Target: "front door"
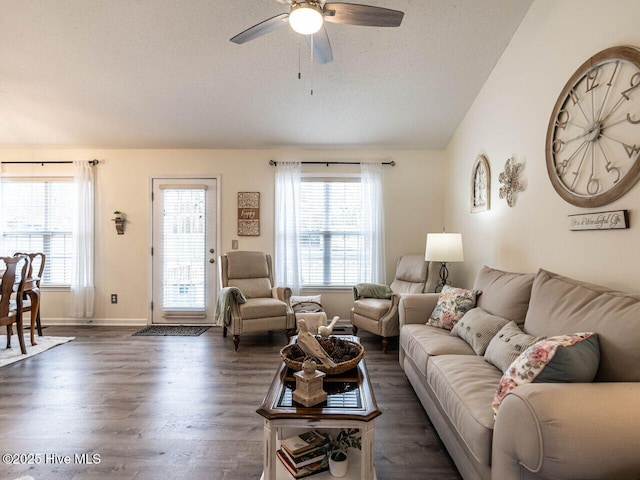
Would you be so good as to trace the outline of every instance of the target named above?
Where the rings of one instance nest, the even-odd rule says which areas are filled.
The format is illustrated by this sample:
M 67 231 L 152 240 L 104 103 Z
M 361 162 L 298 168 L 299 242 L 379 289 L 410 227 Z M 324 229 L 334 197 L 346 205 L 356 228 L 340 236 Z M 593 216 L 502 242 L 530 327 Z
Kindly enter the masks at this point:
M 193 324 L 212 325 L 218 288 L 216 259 L 217 253 L 217 178 L 153 178 L 152 183 L 152 289 L 151 320 L 152 324 Z

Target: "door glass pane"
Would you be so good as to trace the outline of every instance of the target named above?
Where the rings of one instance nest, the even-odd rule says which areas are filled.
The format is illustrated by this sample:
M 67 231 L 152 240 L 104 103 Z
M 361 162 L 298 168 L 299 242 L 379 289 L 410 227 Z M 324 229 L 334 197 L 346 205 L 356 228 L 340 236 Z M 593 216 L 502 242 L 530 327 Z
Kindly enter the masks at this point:
M 167 310 L 178 310 L 182 309 L 201 310 L 205 309 L 205 287 L 206 283 L 205 270 L 206 261 L 205 257 L 206 211 L 205 197 L 206 191 L 202 189 L 169 189 L 163 189 L 164 201 L 163 238 L 163 270 L 162 309 Z

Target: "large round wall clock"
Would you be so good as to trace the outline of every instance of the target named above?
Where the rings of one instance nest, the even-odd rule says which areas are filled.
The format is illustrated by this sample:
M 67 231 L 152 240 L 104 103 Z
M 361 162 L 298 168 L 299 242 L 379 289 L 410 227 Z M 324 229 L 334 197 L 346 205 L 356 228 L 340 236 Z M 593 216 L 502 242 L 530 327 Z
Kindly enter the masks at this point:
M 633 186 L 640 176 L 640 50 L 621 46 L 603 50 L 590 58 L 580 66 L 568 81 L 555 104 L 547 130 L 546 145 L 546 159 L 548 175 L 557 193 L 569 203 L 582 207 L 595 207 L 605 205 L 619 198 Z

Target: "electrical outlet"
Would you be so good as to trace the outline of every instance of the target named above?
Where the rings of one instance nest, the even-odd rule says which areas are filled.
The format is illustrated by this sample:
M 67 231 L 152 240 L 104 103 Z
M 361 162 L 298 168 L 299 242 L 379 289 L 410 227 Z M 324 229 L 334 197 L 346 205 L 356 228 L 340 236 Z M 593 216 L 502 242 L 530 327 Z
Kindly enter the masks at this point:
M 113 304 L 117 304 L 118 302 L 118 295 L 116 294 L 111 294 L 111 303 Z
M 238 248 L 238 240 L 234 240 L 236 239 L 232 240 L 232 248 L 233 250 L 237 250 Z

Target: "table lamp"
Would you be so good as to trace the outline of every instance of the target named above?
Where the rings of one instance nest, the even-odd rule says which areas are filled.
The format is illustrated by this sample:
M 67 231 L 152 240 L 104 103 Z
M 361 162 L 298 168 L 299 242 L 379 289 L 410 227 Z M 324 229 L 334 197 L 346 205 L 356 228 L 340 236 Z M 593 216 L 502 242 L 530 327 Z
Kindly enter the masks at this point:
M 442 290 L 443 286 L 447 284 L 448 272 L 447 264 L 453 262 L 458 262 L 463 261 L 463 253 L 462 238 L 460 233 L 446 233 L 433 233 L 427 234 L 425 260 L 430 261 L 440 262 L 440 281 L 436 287 L 435 291 L 438 292 Z

